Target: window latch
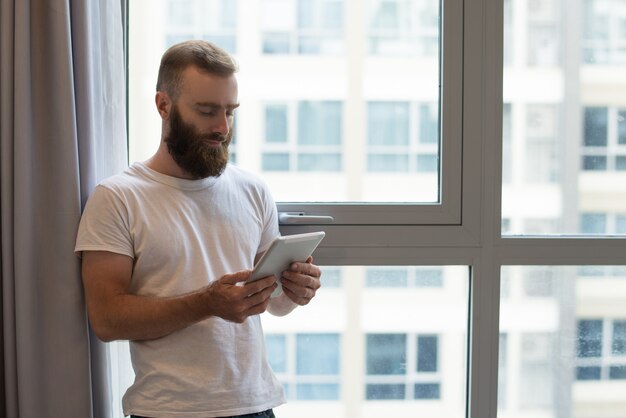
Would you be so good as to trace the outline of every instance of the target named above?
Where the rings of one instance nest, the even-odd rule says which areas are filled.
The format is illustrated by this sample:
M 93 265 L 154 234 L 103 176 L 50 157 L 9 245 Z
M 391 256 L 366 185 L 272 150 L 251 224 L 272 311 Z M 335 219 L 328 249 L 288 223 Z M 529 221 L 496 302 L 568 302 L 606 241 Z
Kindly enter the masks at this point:
M 305 224 L 328 224 L 333 223 L 334 219 L 332 216 L 308 215 L 303 212 L 279 212 L 279 223 L 284 225 Z

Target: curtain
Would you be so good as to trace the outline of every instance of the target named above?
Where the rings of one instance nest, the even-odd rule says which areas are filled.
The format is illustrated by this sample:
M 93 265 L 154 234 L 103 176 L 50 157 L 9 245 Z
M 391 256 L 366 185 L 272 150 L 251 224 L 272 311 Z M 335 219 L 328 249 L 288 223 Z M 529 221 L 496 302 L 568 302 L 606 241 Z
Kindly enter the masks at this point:
M 72 251 L 82 207 L 98 180 L 124 169 L 127 163 L 123 22 L 123 6 L 118 2 L 107 0 L 0 0 L 0 228 L 1 242 L 0 261 L 1 297 L 0 346 L 2 377 L 0 415 L 10 418 L 73 417 L 114 417 L 107 368 L 107 347 L 90 334 L 86 316 L 80 274 L 80 261 Z

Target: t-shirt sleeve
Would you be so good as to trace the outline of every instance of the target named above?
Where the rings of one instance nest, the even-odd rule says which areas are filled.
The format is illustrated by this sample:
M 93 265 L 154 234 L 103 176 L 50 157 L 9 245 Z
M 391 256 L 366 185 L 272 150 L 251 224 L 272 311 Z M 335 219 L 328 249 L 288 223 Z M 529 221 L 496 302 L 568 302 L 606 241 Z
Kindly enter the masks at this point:
M 277 207 L 268 187 L 264 186 L 262 196 L 263 200 L 263 212 L 264 225 L 258 250 L 257 249 L 257 254 L 265 252 L 269 247 L 271 243 L 276 237 L 280 236 L 278 221 Z
M 89 198 L 80 221 L 76 242 L 75 251 L 79 256 L 85 251 L 106 251 L 129 256 L 134 259 L 133 242 L 129 226 L 129 211 L 120 196 L 111 189 L 99 184 Z

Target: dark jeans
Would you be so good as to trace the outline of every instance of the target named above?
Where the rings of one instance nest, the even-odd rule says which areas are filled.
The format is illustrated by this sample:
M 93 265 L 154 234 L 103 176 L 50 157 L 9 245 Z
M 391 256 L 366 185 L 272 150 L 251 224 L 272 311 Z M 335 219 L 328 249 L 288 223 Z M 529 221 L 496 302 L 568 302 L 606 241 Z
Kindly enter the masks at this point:
M 270 409 L 265 411 L 261 412 L 227 417 L 221 417 L 224 418 L 275 418 L 275 416 L 272 410 L 273 409 Z M 147 417 L 137 416 L 132 414 L 130 418 L 149 418 Z

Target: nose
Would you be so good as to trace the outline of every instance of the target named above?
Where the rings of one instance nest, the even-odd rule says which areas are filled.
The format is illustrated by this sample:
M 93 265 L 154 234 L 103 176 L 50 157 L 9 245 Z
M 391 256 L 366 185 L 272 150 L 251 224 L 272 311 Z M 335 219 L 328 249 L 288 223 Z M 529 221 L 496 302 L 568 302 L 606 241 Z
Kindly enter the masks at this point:
M 213 128 L 213 133 L 217 133 L 225 137 L 228 133 L 230 128 L 229 117 L 225 112 L 220 112 L 220 114 L 216 117 L 215 124 Z

